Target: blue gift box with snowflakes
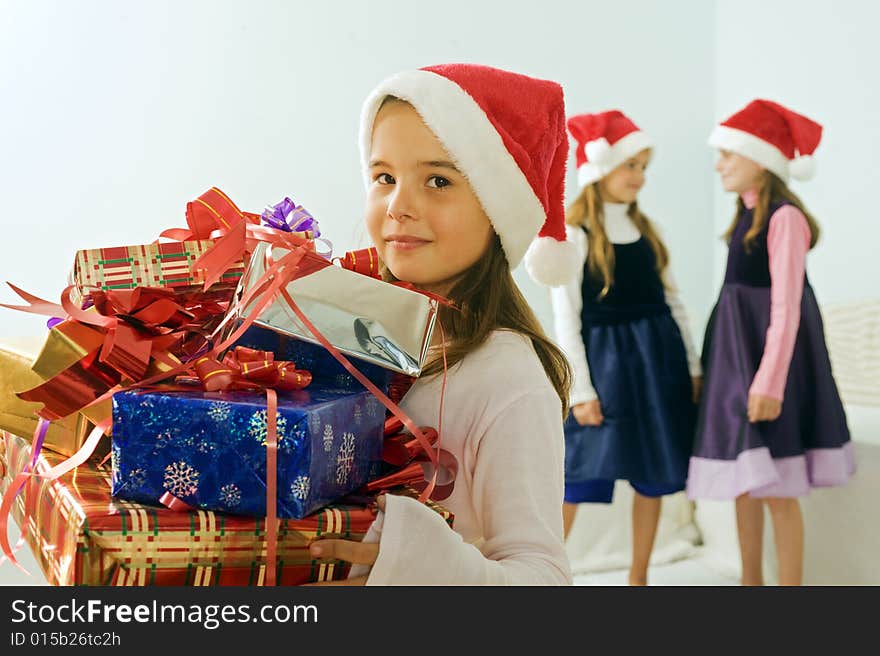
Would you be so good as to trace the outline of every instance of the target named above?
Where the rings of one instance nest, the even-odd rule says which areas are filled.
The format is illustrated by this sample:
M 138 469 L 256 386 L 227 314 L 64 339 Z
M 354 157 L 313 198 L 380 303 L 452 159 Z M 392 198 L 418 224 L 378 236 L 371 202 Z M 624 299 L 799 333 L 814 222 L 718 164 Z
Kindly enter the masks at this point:
M 156 505 L 166 492 L 194 507 L 245 515 L 266 516 L 266 394 L 248 391 L 220 392 L 152 392 L 124 391 L 113 395 L 112 468 L 112 494 L 121 499 Z M 277 509 L 278 517 L 300 519 L 358 489 L 368 481 L 380 461 L 385 414 L 383 406 L 368 392 L 319 387 L 278 395 Z

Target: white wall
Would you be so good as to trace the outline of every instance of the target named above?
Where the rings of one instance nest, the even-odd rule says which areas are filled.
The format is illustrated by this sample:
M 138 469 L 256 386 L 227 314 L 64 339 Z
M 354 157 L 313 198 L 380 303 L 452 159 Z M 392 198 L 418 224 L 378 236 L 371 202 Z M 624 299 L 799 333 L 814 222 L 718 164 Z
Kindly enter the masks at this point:
M 779 101 L 825 125 L 822 142 L 816 152 L 817 174 L 813 181 L 792 183 L 792 187 L 816 216 L 822 228 L 822 238 L 808 260 L 808 273 L 820 303 L 828 304 L 880 298 L 876 283 L 880 271 L 877 256 L 879 232 L 876 195 L 880 176 L 880 84 L 877 73 L 880 50 L 876 29 L 880 16 L 880 5 L 864 0 L 801 3 L 794 0 L 721 0 L 717 1 L 715 50 L 716 66 L 715 91 L 716 119 L 721 120 L 757 96 Z M 726 229 L 733 212 L 733 198 L 716 195 L 716 232 Z M 722 275 L 723 259 L 716 265 L 716 277 Z
M 450 0 L 434 5 L 410 1 L 322 3 L 255 0 L 247 2 L 145 2 L 10 0 L 0 3 L 0 224 L 0 280 L 10 280 L 32 292 L 54 300 L 62 289 L 76 249 L 152 241 L 164 227 L 184 225 L 184 205 L 215 183 L 245 210 L 258 211 L 289 193 L 313 212 L 340 251 L 359 245 L 363 193 L 357 159 L 357 122 L 361 100 L 381 78 L 400 69 L 450 61 L 476 61 L 561 81 L 572 113 L 622 106 L 656 138 L 659 148 L 641 204 L 664 227 L 682 292 L 698 320 L 711 298 L 711 251 L 703 247 L 711 235 L 711 155 L 703 144 L 713 116 L 712 4 L 699 0 L 659 3 L 648 0 L 573 3 L 548 0 L 520 8 L 517 3 Z M 0 309 L 0 336 L 42 331 L 42 319 Z M 518 271 L 515 276 L 549 328 L 549 304 L 546 294 Z M 15 302 L 9 290 L 0 293 L 0 301 Z M 573 156 L 568 179 L 574 192 Z

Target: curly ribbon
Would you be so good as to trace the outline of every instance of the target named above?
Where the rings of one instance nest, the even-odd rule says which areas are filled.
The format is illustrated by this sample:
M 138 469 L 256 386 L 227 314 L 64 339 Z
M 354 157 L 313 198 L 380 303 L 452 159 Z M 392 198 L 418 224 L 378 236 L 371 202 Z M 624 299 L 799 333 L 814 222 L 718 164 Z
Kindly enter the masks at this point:
M 3 513 L 0 517 L 0 542 L 3 546 L 4 555 L 0 560 L 0 566 L 8 559 L 25 573 L 29 574 L 17 561 L 14 556 L 26 542 L 26 529 L 22 529 L 19 539 L 14 547 L 10 547 L 8 543 L 8 535 L 7 518 L 10 513 Z M 30 459 L 25 465 L 21 472 L 34 471 L 42 445 L 49 428 L 50 422 L 40 417 L 36 428 L 31 446 Z M 24 501 L 25 514 L 22 523 L 22 527 L 27 527 L 29 522 L 31 506 L 26 497 Z M 12 499 L 19 493 L 26 483 L 26 479 L 22 479 Z M 10 488 L 16 484 L 14 480 Z
M 377 250 L 373 247 L 349 252 L 340 258 L 333 258 L 344 268 L 377 279 L 381 279 L 379 268 L 379 260 Z

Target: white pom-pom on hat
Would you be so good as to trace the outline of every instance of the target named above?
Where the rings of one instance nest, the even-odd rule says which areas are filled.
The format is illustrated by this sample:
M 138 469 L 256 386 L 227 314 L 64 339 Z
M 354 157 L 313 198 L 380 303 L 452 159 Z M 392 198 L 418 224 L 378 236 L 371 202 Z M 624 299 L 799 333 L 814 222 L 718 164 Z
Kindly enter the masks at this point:
M 789 172 L 791 176 L 798 180 L 804 181 L 812 179 L 814 177 L 816 170 L 815 158 L 809 155 L 804 155 L 792 159 L 789 163 Z
M 584 148 L 587 159 L 590 163 L 601 164 L 609 158 L 611 151 L 611 145 L 605 137 L 600 138 L 586 143 Z
M 571 280 L 583 264 L 579 259 L 577 250 L 571 242 L 558 240 L 551 237 L 539 237 L 531 243 L 525 255 L 524 264 L 529 274 L 535 281 L 547 286 L 553 287 L 562 285 Z

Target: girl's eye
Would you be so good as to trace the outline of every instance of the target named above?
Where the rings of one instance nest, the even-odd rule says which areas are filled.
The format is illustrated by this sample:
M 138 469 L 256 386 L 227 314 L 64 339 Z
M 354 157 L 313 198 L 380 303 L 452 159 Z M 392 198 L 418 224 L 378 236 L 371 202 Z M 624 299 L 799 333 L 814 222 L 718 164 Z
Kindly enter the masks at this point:
M 394 178 L 389 174 L 385 173 L 381 173 L 376 177 L 376 181 L 383 185 L 394 184 Z
M 442 188 L 450 185 L 452 183 L 447 179 L 438 175 L 433 175 L 428 180 L 428 186 L 434 188 Z

